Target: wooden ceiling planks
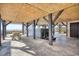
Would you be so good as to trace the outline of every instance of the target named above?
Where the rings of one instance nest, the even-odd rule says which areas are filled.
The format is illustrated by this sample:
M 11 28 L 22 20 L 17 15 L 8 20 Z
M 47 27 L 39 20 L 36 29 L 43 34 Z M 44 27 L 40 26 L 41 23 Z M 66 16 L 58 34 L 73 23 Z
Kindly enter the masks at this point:
M 28 22 L 36 19 L 47 14 L 47 13 L 37 9 L 27 4 L 2 4 L 2 7 L 0 12 L 1 14 L 2 19 L 7 21 L 18 22 Z
M 0 13 L 1 11 L 1 17 L 3 20 L 15 22 L 16 17 L 18 13 L 21 8 L 21 4 L 9 4 L 5 3 L 7 4 L 2 4 L 1 9 Z M 16 21 L 17 21 L 17 20 L 16 19 Z M 19 20 L 18 19 L 18 21 L 19 21 Z
M 65 22 L 72 21 L 79 20 L 79 4 L 78 4 L 74 6 L 65 10 L 64 11 L 57 20 L 56 22 Z
M 74 5 L 76 4 L 66 3 L 32 3 L 34 4 L 30 4 L 32 5 L 45 11 L 49 13 L 53 13 L 61 10 L 69 7 L 73 5 Z
M 38 20 L 37 19 L 46 15 L 48 15 L 46 14 L 48 13 L 41 10 L 37 10 L 39 9 L 35 8 L 28 4 L 24 4 L 22 8 L 21 7 L 20 12 L 16 18 L 18 19 L 19 17 L 20 20 L 24 20 L 26 22 L 30 22 L 34 20 Z
M 57 15 L 55 14 L 59 13 L 57 12 L 63 9 L 65 9 L 68 11 L 64 11 L 61 15 L 57 20 L 56 22 L 63 21 L 60 19 L 64 19 L 64 21 L 67 21 L 68 18 L 69 20 L 68 15 L 70 16 L 70 14 L 73 18 L 74 20 L 74 18 L 78 19 L 78 13 L 77 13 L 79 9 L 75 11 L 72 10 L 72 13 L 71 10 L 68 10 L 71 6 L 73 6 L 76 8 L 79 8 L 74 6 L 74 5 L 76 4 L 64 4 L 66 3 L 63 4 L 59 3 L 61 4 L 57 3 L 59 4 L 53 3 L 42 3 L 44 4 L 36 3 L 38 4 L 34 3 L 35 4 L 30 3 L 30 4 L 27 3 L 23 4 L 25 3 L 21 4 L 19 3 L 11 4 L 7 3 L 9 4 L 5 3 L 7 4 L 3 3 L 5 4 L 0 4 L 0 13 L 3 20 L 10 21 L 14 22 L 14 23 L 18 22 L 22 23 L 21 22 L 27 23 L 28 22 L 32 22 L 34 20 L 38 20 L 36 19 L 41 18 L 48 15 L 48 14 L 53 13 L 53 17 Z M 39 24 L 43 23 L 42 22 L 41 20 Z M 71 15 L 73 12 L 73 16 Z M 46 23 L 45 21 L 44 24 Z M 67 7 L 68 9 L 66 9 Z M 71 13 L 68 13 L 69 12 Z

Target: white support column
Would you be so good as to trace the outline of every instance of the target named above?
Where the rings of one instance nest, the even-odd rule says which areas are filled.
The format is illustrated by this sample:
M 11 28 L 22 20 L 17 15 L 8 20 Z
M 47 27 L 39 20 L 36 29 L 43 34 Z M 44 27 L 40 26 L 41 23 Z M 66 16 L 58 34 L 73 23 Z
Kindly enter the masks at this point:
M 68 36 L 68 22 L 66 22 L 66 36 Z
M 68 37 L 70 37 L 70 23 L 68 21 Z

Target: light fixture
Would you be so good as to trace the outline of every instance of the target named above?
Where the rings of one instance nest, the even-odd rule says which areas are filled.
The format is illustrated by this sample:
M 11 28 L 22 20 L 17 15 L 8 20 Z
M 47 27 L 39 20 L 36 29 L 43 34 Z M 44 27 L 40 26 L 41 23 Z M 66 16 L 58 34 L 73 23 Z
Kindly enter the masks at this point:
M 48 29 L 48 26 L 45 27 Z
M 39 26 L 36 26 L 36 30 L 38 27 Z
M 41 25 L 40 28 L 43 28 Z

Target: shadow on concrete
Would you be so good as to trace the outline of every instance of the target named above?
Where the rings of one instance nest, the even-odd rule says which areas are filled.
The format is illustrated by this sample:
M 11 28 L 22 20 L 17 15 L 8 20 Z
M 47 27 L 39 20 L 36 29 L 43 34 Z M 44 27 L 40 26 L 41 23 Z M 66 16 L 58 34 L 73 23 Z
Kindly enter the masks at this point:
M 36 56 L 36 54 L 32 52 L 31 48 L 25 48 L 28 46 L 24 46 L 22 47 L 10 47 L 13 49 L 18 49 L 22 51 L 32 55 L 35 56 Z
M 3 45 L 0 47 L 0 56 L 11 56 L 11 42 L 5 42 L 1 44 Z

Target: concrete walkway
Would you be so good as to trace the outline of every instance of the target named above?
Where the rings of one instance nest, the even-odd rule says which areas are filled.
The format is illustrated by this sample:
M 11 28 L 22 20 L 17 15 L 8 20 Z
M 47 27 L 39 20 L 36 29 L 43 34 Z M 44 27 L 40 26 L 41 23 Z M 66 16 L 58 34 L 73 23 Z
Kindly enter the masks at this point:
M 6 38 L 6 40 L 1 40 L 2 42 L 2 46 L 0 46 L 0 56 L 10 56 L 11 54 L 11 38 Z
M 53 44 L 53 46 L 51 46 L 48 44 L 48 40 L 40 39 L 35 39 L 34 41 L 34 39 L 23 36 L 22 39 L 22 40 L 17 41 L 19 40 L 16 41 L 14 40 L 15 41 L 11 40 L 11 37 L 10 39 L 6 38 L 7 39 L 3 41 L 6 41 L 4 42 L 2 47 L 0 47 L 0 55 L 9 56 L 75 56 L 79 55 L 79 39 L 72 38 L 68 38 L 63 35 L 59 35 L 56 40 Z

